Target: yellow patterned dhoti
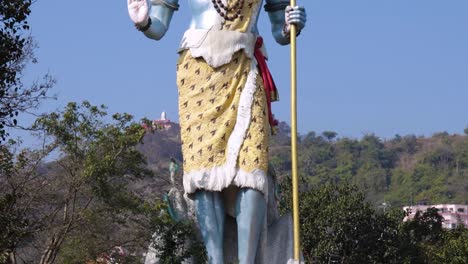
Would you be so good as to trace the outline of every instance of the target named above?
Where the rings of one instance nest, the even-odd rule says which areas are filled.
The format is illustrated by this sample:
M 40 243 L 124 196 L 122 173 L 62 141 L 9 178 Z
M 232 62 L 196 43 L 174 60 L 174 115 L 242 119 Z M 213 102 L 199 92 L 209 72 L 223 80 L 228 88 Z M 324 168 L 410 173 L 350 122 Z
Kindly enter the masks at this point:
M 268 145 L 269 127 L 265 94 L 262 81 L 255 64 L 241 51 L 235 53 L 231 62 L 215 69 L 211 68 L 202 58 L 192 58 L 189 50 L 184 50 L 181 55 L 178 62 L 177 82 L 179 89 L 179 111 L 182 141 L 182 149 L 184 161 L 184 187 L 186 192 L 192 193 L 199 189 L 219 191 L 232 184 L 241 187 L 250 187 L 265 192 L 266 186 L 266 174 L 268 163 Z

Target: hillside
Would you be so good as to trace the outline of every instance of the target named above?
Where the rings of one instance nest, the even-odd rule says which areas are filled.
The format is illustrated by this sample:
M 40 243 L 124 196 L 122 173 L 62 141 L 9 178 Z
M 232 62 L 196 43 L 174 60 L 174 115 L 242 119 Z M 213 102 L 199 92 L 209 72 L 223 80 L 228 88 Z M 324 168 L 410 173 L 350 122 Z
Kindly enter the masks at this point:
M 357 184 L 366 194 L 368 201 L 377 206 L 385 201 L 393 206 L 400 206 L 419 202 L 424 200 L 430 203 L 468 203 L 468 135 L 450 135 L 446 133 L 439 133 L 429 137 L 417 137 L 413 135 L 397 136 L 389 140 L 383 140 L 372 134 L 366 135 L 360 139 L 341 138 L 334 132 L 328 131 L 319 135 L 312 131 L 299 137 L 299 172 L 305 183 L 311 185 L 318 185 L 330 182 L 346 181 Z M 178 124 L 173 124 L 170 130 L 146 134 L 140 149 L 147 158 L 148 164 L 151 168 L 161 174 L 168 175 L 167 167 L 171 156 L 181 161 L 181 155 L 179 128 Z M 270 152 L 271 162 L 282 178 L 290 173 L 290 129 L 286 123 L 282 122 L 276 135 L 271 140 Z

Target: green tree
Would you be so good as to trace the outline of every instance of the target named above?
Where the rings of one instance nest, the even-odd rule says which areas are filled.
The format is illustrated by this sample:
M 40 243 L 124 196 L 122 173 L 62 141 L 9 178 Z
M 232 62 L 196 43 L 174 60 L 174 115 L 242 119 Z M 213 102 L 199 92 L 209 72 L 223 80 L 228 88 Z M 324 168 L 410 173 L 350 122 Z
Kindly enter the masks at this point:
M 436 208 L 430 208 L 424 212 L 417 212 L 413 219 L 404 221 L 405 214 L 403 210 L 394 208 L 382 214 L 376 213 L 364 199 L 364 194 L 358 190 L 355 185 L 343 184 L 327 184 L 304 191 L 300 194 L 301 232 L 302 247 L 306 262 L 321 263 L 329 263 L 334 260 L 340 263 L 391 263 L 396 264 L 405 263 L 409 264 L 438 263 L 465 263 L 468 247 L 466 241 L 468 233 L 462 224 L 456 231 L 448 231 L 441 228 L 443 219 L 438 213 Z M 284 200 L 280 203 L 282 212 L 291 211 L 290 184 L 286 183 L 282 187 Z
M 437 208 L 432 207 L 427 209 L 427 211 L 423 212 L 419 211 L 415 213 L 414 219 L 405 223 L 404 228 L 408 234 L 411 234 L 413 240 L 420 242 L 429 242 L 434 243 L 439 240 L 443 232 L 442 226 L 443 218 L 438 212 Z
M 16 156 L 11 150 L 17 143 L 11 139 L 5 144 L 0 146 L 0 189 L 1 193 L 0 198 L 0 263 L 16 263 L 15 252 L 14 254 L 15 249 L 21 240 L 25 238 L 29 233 L 29 231 L 32 226 L 22 210 L 18 205 L 23 196 L 19 186 L 11 183 L 15 178 L 15 171 L 23 170 L 27 167 L 28 161 L 24 152 L 22 152 Z
M 157 253 L 156 256 L 161 264 L 183 263 L 184 261 L 191 260 L 197 263 L 207 263 L 207 258 L 204 244 L 200 240 L 196 229 L 194 223 L 188 220 L 180 221 L 176 221 L 170 217 L 166 210 L 165 212 L 157 217 L 152 217 L 152 230 L 158 235 L 152 238 L 153 246 Z
M 32 256 L 37 262 L 42 264 L 54 262 L 65 242 L 72 237 L 83 235 L 79 231 L 93 224 L 91 217 L 97 214 L 110 226 L 117 227 L 144 213 L 142 199 L 130 192 L 127 187 L 133 180 L 153 174 L 145 167 L 145 159 L 136 148 L 144 134 L 143 128 L 138 124 L 132 122 L 132 117 L 127 114 L 116 114 L 112 116 L 113 123 L 104 122 L 106 115 L 105 108 L 94 106 L 87 102 L 81 104 L 69 103 L 63 111 L 51 113 L 41 117 L 34 123 L 34 129 L 45 134 L 44 149 L 33 151 L 21 151 L 12 161 L 12 169 L 0 175 L 3 183 L 0 190 L 14 199 L 13 207 L 22 212 L 21 217 L 29 221 L 28 234 L 39 249 L 36 256 Z M 129 241 L 129 236 L 112 241 L 100 240 L 103 246 L 111 247 Z M 42 162 L 51 152 L 59 156 L 56 161 L 49 163 Z M 15 257 L 18 253 L 16 248 L 12 248 L 8 251 Z M 145 239 L 140 233 L 137 239 Z
M 16 203 L 14 196 L 7 194 L 0 197 L 0 263 L 5 263 L 9 262 L 14 263 L 14 259 L 11 258 L 11 254 L 12 250 L 26 234 L 28 223 L 27 219 L 24 218 L 17 208 L 15 208 Z
M 33 40 L 29 33 L 29 26 L 27 19 L 30 13 L 31 0 L 3 0 L 0 4 L 0 142 L 5 140 L 7 136 L 6 127 L 17 127 L 18 125 L 16 117 L 21 113 L 28 111 L 29 109 L 36 108 L 43 99 L 47 98 L 46 93 L 53 85 L 54 81 L 49 75 L 45 75 L 42 81 L 26 86 L 22 83 L 21 77 L 24 69 L 27 64 L 36 62 L 33 52 L 35 45 Z
M 413 263 L 415 264 L 432 263 L 429 254 L 428 249 L 433 246 L 440 243 L 444 232 L 442 225 L 443 218 L 438 213 L 438 209 L 434 208 L 429 208 L 424 212 L 418 211 L 415 215 L 413 219 L 407 221 L 402 224 L 398 232 L 400 263 Z M 441 262 L 445 264 L 450 262 Z
M 363 193 L 359 192 L 356 186 L 343 183 L 341 184 L 326 184 L 320 187 L 312 188 L 301 194 L 300 207 L 301 216 L 308 216 L 301 218 L 301 235 L 303 251 L 307 262 L 326 263 L 332 258 L 336 257 L 345 263 L 372 263 L 376 253 L 376 248 L 383 244 L 379 241 L 381 234 L 378 222 L 370 205 L 366 203 Z M 283 211 L 290 210 L 290 202 L 283 203 Z M 290 199 L 287 191 L 285 192 L 285 198 Z M 283 190 L 291 190 L 287 186 L 283 186 Z
M 322 131 L 322 135 L 329 141 L 331 141 L 339 134 L 333 131 L 324 131 L 323 133 Z
M 452 230 L 445 231 L 442 236 L 442 240 L 438 243 L 428 248 L 427 252 L 432 263 L 441 263 L 462 264 L 467 263 L 468 257 L 468 230 L 463 224 L 459 224 L 456 229 Z

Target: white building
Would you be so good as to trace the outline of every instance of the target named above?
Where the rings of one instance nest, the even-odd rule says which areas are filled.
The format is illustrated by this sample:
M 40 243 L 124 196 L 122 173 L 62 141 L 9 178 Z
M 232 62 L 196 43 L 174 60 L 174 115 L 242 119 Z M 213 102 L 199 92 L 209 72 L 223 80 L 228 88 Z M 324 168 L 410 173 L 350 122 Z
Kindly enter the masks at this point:
M 439 204 L 435 205 L 424 205 L 406 206 L 402 209 L 410 214 L 404 220 L 413 219 L 417 211 L 425 212 L 429 208 L 434 207 L 439 209 L 439 213 L 444 219 L 442 226 L 443 228 L 452 229 L 456 228 L 459 223 L 464 224 L 465 227 L 468 227 L 468 205 L 452 204 Z

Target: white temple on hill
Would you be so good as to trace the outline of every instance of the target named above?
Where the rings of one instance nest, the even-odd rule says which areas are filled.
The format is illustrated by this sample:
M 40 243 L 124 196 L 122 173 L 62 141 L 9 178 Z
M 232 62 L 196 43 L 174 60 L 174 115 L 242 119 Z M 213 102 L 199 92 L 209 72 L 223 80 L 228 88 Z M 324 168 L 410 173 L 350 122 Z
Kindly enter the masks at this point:
M 166 117 L 166 113 L 164 110 L 161 114 L 160 119 L 156 120 L 153 120 L 152 125 L 153 130 L 166 130 L 170 128 L 171 128 L 171 121 Z

